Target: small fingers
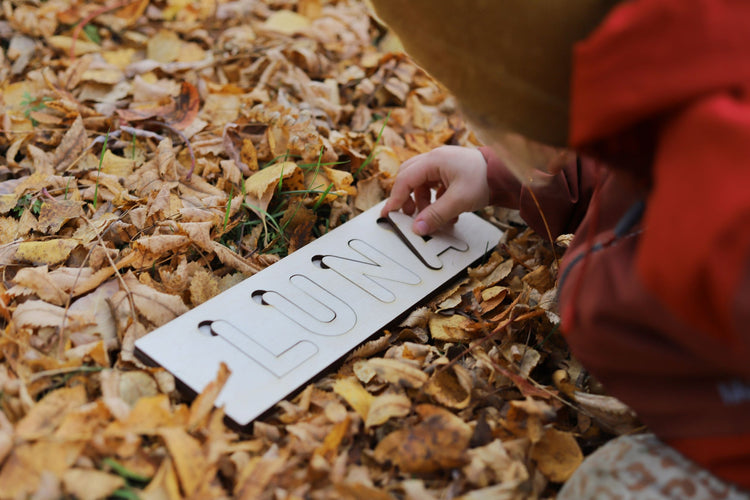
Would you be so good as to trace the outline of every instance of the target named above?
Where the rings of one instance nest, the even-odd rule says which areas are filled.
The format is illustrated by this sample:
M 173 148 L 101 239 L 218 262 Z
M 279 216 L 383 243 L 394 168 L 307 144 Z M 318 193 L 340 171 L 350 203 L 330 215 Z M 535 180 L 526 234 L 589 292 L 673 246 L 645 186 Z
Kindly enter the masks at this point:
M 429 192 L 429 185 L 431 181 L 431 165 L 428 159 L 426 158 L 427 154 L 423 154 L 415 157 L 409 160 L 402 165 L 401 170 L 397 176 L 389 198 L 381 211 L 381 215 L 385 216 L 388 212 L 401 209 L 404 209 L 405 213 L 413 213 L 414 209 L 414 202 L 411 197 L 413 192 L 417 196 L 424 196 L 417 193 L 420 189 L 427 189 Z

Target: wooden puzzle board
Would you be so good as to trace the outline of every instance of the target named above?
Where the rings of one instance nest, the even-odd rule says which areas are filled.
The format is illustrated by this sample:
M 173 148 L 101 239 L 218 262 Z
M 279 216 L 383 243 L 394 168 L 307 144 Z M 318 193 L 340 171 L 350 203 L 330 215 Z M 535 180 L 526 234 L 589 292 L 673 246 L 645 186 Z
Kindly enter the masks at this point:
M 437 289 L 496 246 L 502 235 L 500 230 L 474 214 L 463 214 L 451 229 L 425 239 L 410 231 L 412 218 L 399 212 L 392 212 L 386 221 L 379 222 L 381 203 L 221 294 L 136 341 L 136 354 L 143 359 L 163 366 L 191 390 L 198 394 L 215 378 L 221 361 L 228 365 L 232 373 L 215 404 L 225 407 L 226 415 L 238 425 L 246 425 Z

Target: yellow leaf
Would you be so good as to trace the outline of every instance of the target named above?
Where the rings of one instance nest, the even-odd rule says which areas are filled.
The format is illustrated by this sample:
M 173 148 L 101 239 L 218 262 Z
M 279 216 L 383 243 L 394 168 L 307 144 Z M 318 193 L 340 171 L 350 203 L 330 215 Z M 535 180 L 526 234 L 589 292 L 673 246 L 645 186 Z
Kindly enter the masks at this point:
M 190 417 L 188 423 L 188 428 L 192 429 L 203 423 L 213 407 L 216 399 L 223 388 L 231 373 L 226 364 L 221 362 L 216 379 L 206 385 L 202 392 L 197 396 L 191 405 L 190 410 Z
M 305 30 L 311 25 L 310 19 L 304 16 L 288 10 L 280 10 L 275 12 L 267 19 L 263 25 L 265 29 L 278 32 L 287 35 L 292 35 Z
M 444 315 L 433 314 L 430 318 L 429 323 L 429 330 L 431 335 L 434 339 L 446 341 L 459 342 L 467 341 L 474 338 L 472 331 L 476 329 L 473 321 L 461 315 L 444 316 Z
M 144 500 L 153 499 L 163 499 L 176 500 L 182 498 L 179 491 L 179 483 L 174 468 L 172 460 L 167 456 L 162 462 L 156 474 L 144 491 L 142 497 Z
M 0 475 L 0 492 L 4 498 L 26 498 L 38 488 L 42 472 L 48 471 L 58 478 L 77 460 L 85 444 L 84 442 L 69 442 L 39 441 L 32 444 L 23 444 L 15 448 L 3 465 Z
M 157 34 L 150 38 L 147 44 L 147 57 L 161 63 L 165 63 L 174 62 L 179 57 L 181 48 L 183 43 L 180 39 L 177 34 L 169 30 L 160 30 Z
M 113 85 L 123 80 L 125 76 L 122 70 L 115 68 L 101 68 L 97 69 L 91 69 L 87 70 L 82 74 L 81 79 L 84 81 L 89 81 L 101 84 L 109 85 Z
M 576 440 L 571 433 L 560 431 L 550 427 L 546 429 L 540 441 L 533 445 L 530 452 L 530 458 L 536 462 L 538 468 L 550 481 L 561 483 L 568 479 L 583 461 L 583 454 Z
M 102 52 L 102 56 L 106 62 L 122 70 L 123 70 L 131 63 L 136 52 L 135 49 L 129 48 L 121 49 Z
M 208 469 L 208 465 L 207 460 L 203 453 L 199 442 L 188 434 L 183 428 L 178 427 L 162 428 L 159 433 L 164 440 L 171 457 L 173 459 L 176 471 L 184 492 L 188 496 L 192 495 L 203 481 L 203 477 Z
M 58 36 L 52 36 L 46 39 L 47 43 L 56 49 L 63 51 L 68 54 L 73 44 L 73 38 L 69 36 L 56 35 Z M 74 55 L 78 56 L 89 53 L 99 52 L 102 48 L 100 46 L 92 42 L 88 42 L 79 38 L 75 43 Z
M 66 471 L 63 475 L 63 482 L 66 492 L 82 500 L 94 500 L 108 497 L 118 489 L 124 486 L 125 482 L 124 478 L 98 470 L 73 468 Z
M 276 188 L 279 184 L 279 181 L 290 178 L 296 174 L 301 172 L 298 166 L 293 162 L 281 162 L 265 168 L 249 176 L 245 184 L 246 194 L 245 201 L 255 210 L 255 208 L 259 209 L 258 217 L 264 218 L 263 212 L 267 209 Z
M 350 420 L 348 416 L 343 420 L 335 424 L 331 430 L 326 436 L 322 444 L 314 451 L 314 455 L 318 455 L 321 456 L 329 461 L 336 457 L 338 449 L 342 441 L 347 434 L 350 427 Z
M 78 244 L 78 240 L 66 238 L 41 241 L 22 242 L 16 251 L 15 258 L 20 261 L 28 262 L 35 265 L 55 265 L 67 259 L 71 252 Z
M 36 439 L 52 433 L 68 412 L 84 404 L 87 400 L 85 388 L 80 385 L 69 388 L 61 388 L 49 393 L 31 408 L 28 414 L 16 425 L 16 433 L 21 437 L 28 440 Z
M 374 398 L 371 394 L 364 389 L 355 377 L 347 377 L 336 381 L 333 387 L 334 392 L 340 396 L 361 416 L 363 420 L 366 420 L 369 412 L 370 406 Z
M 101 172 L 124 178 L 132 174 L 135 164 L 134 160 L 124 158 L 117 155 L 108 150 L 107 149 L 102 160 L 101 168 Z

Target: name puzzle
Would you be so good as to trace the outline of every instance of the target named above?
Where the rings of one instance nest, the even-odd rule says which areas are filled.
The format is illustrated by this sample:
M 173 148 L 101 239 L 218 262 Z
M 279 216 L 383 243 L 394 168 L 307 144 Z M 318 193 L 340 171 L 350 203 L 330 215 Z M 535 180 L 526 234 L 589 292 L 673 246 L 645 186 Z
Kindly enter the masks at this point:
M 391 212 L 385 220 L 380 218 L 381 203 L 228 290 L 137 340 L 135 354 L 145 361 L 163 366 L 193 393 L 200 393 L 215 377 L 222 361 L 232 372 L 216 402 L 236 425 L 246 425 L 419 302 L 496 246 L 503 232 L 474 214 L 462 214 L 452 228 L 424 238 L 411 231 L 412 218 L 400 212 Z

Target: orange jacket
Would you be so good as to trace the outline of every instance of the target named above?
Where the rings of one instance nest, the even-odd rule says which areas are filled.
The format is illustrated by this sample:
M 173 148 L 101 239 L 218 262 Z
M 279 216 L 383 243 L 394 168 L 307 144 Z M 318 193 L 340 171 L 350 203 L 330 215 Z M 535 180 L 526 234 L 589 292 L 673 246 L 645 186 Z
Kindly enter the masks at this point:
M 750 489 L 750 56 L 750 3 L 739 0 L 633 0 L 614 9 L 602 24 L 575 48 L 571 99 L 570 144 L 610 165 L 602 170 L 588 160 L 567 167 L 550 185 L 535 191 L 554 231 L 577 233 L 561 265 L 560 300 L 564 330 L 574 353 L 611 393 L 630 405 L 658 436 L 719 476 Z M 486 150 L 490 165 L 489 180 L 498 195 L 494 202 L 519 207 L 531 225 L 544 232 L 536 208 L 522 188 Z M 503 194 L 508 186 L 515 186 L 520 196 Z

